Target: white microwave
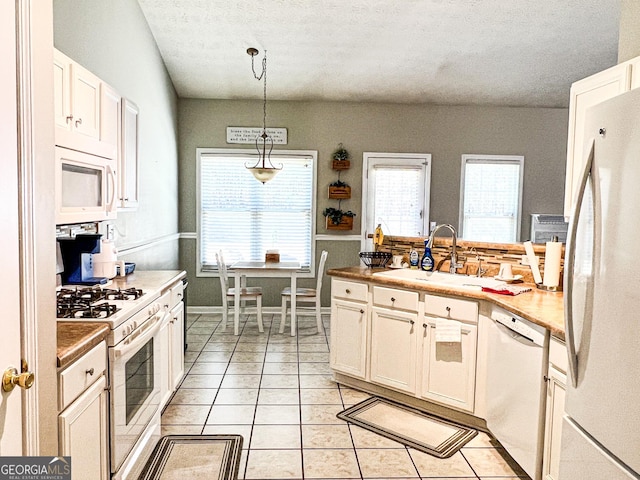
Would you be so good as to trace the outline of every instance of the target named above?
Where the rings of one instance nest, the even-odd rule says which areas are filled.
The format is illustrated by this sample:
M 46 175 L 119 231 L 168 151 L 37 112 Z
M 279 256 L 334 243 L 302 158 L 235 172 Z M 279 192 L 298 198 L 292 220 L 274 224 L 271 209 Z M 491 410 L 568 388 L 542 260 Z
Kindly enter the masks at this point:
M 55 147 L 56 165 L 55 193 L 56 203 L 56 225 L 73 223 L 92 222 L 112 219 L 116 218 L 116 172 L 113 166 L 113 160 L 84 153 L 60 147 Z

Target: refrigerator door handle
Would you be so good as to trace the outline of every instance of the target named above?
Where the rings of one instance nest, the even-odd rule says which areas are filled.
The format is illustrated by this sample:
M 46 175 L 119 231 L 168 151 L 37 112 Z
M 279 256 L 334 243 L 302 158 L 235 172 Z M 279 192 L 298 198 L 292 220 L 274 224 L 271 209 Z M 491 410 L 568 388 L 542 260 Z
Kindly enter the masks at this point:
M 575 245 L 580 213 L 584 197 L 587 182 L 591 173 L 594 157 L 595 139 L 591 138 L 589 152 L 582 174 L 576 199 L 570 221 L 568 232 L 565 265 L 564 287 L 565 295 L 564 309 L 566 345 L 568 357 L 568 366 L 571 374 L 570 376 L 573 387 L 577 387 L 578 379 L 578 360 L 576 351 L 573 318 L 573 300 L 572 296 L 573 284 L 573 274 L 575 262 Z

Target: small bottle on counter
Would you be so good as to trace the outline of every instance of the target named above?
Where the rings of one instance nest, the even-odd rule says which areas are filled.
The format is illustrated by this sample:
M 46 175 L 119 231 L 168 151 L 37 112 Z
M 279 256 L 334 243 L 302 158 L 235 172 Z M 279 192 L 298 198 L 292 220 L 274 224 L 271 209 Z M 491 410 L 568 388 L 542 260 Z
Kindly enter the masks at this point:
M 410 252 L 410 257 L 409 255 L 410 261 L 410 268 L 413 269 L 418 269 L 419 267 L 419 256 L 418 252 L 414 249 L 413 248 Z
M 379 246 L 383 244 L 384 236 L 381 226 L 381 224 L 378 224 L 374 234 L 374 245 Z
M 425 239 L 424 243 L 425 247 L 424 253 L 421 260 L 420 267 L 423 271 L 433 271 L 434 267 L 434 261 L 429 244 L 429 239 Z

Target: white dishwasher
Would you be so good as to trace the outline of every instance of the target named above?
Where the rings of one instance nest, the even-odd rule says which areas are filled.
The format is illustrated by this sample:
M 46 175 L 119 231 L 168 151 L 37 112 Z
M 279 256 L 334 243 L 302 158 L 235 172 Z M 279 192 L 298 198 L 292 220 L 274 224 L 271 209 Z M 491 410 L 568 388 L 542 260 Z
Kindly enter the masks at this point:
M 545 375 L 547 371 L 548 357 L 549 331 L 498 307 L 493 306 L 488 338 L 487 391 L 487 427 L 507 451 L 532 479 L 537 480 L 541 479 L 544 423 L 544 412 L 546 395 L 545 384 Z

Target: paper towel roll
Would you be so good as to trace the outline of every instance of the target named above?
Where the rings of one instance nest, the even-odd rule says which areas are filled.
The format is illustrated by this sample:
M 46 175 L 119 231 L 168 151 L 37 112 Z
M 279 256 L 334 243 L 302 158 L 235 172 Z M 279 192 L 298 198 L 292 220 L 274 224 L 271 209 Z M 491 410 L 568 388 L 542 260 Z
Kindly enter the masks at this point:
M 557 287 L 559 284 L 560 270 L 562 250 L 562 242 L 546 242 L 546 246 L 544 266 L 544 274 L 543 285 L 547 287 Z

